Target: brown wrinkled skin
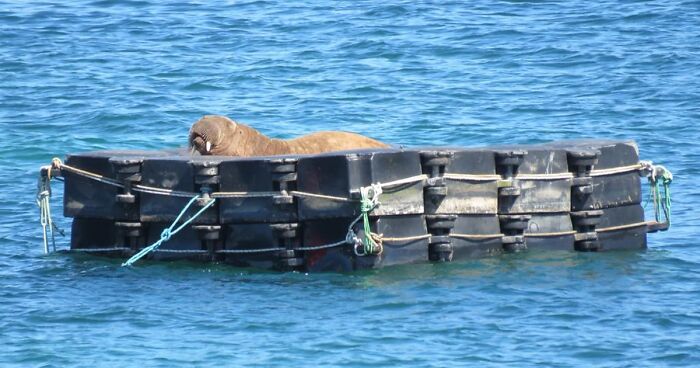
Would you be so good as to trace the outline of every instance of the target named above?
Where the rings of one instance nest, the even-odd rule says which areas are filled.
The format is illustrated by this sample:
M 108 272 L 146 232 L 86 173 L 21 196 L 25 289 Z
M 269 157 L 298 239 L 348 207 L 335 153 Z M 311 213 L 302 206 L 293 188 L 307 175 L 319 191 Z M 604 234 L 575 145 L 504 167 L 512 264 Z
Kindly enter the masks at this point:
M 194 124 L 190 130 L 189 141 L 190 147 L 204 155 L 238 156 L 242 157 L 296 154 L 315 154 L 334 151 L 364 148 L 385 148 L 389 146 L 381 142 L 353 133 L 329 131 L 315 133 L 289 140 L 273 139 L 267 137 L 251 127 L 236 122 L 224 116 L 206 115 Z M 206 148 L 206 142 L 211 144 L 208 152 Z

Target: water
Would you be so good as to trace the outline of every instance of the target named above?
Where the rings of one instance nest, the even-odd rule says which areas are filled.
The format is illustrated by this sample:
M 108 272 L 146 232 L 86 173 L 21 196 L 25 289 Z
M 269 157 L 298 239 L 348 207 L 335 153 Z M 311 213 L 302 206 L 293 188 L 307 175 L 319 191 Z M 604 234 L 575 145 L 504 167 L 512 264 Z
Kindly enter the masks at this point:
M 297 2 L 239 1 L 227 3 L 100 0 L 91 2 L 0 2 L 0 122 L 4 138 L 0 150 L 0 366 L 230 366 L 356 366 L 637 366 L 697 365 L 700 358 L 700 258 L 697 251 L 699 193 L 696 186 L 700 156 L 700 3 L 696 1 L 438 2 L 333 2 Z M 647 252 L 592 254 L 561 253 L 512 255 L 444 265 L 423 265 L 352 274 L 265 273 L 216 265 L 149 263 L 123 270 L 117 261 L 63 254 L 43 256 L 34 195 L 37 167 L 70 152 L 99 149 L 169 148 L 185 145 L 189 125 L 203 114 L 226 114 L 275 137 L 287 137 L 322 129 L 355 130 L 395 144 L 480 145 L 508 142 L 531 143 L 578 137 L 633 138 L 640 143 L 642 157 L 666 164 L 674 173 L 674 224 L 671 232 L 651 235 Z M 60 217 L 59 194 L 54 199 L 59 227 L 69 228 L 69 220 Z M 59 238 L 59 247 L 67 248 L 68 238 Z

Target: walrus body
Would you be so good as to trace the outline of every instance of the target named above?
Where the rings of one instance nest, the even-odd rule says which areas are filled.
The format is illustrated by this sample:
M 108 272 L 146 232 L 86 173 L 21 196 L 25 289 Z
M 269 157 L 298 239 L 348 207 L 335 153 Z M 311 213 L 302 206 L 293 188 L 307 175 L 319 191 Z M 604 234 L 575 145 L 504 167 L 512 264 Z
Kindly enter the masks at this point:
M 315 154 L 334 151 L 364 148 L 385 148 L 390 146 L 383 143 L 355 133 L 329 131 L 310 134 L 299 138 L 287 140 L 269 138 L 251 127 L 235 122 L 225 116 L 207 115 L 195 123 L 190 130 L 189 141 L 191 147 L 203 155 L 239 156 L 243 157 L 294 154 Z

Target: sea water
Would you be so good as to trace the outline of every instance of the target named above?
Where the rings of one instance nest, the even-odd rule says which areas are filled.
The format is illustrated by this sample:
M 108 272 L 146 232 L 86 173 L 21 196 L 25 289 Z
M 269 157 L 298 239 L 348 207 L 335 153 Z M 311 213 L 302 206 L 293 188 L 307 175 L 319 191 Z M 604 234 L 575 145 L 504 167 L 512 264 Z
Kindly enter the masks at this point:
M 343 1 L 100 1 L 0 1 L 0 219 L 0 366 L 514 366 L 697 366 L 700 362 L 700 258 L 698 251 L 700 125 L 700 1 Z M 665 164 L 673 173 L 673 227 L 667 233 L 650 234 L 648 251 L 586 254 L 570 252 L 516 254 L 447 264 L 426 264 L 347 274 L 270 273 L 215 264 L 145 262 L 123 269 L 118 260 L 61 253 L 44 256 L 35 195 L 38 167 L 72 152 L 106 149 L 158 149 L 185 146 L 189 126 L 203 114 L 223 114 L 249 124 L 272 137 L 287 138 L 319 130 L 352 130 L 393 144 L 470 146 L 590 137 L 637 140 L 642 158 Z M 54 183 L 53 214 L 58 226 L 69 231 L 71 221 L 61 216 L 62 184 Z M 70 232 L 56 241 L 59 249 L 68 249 Z

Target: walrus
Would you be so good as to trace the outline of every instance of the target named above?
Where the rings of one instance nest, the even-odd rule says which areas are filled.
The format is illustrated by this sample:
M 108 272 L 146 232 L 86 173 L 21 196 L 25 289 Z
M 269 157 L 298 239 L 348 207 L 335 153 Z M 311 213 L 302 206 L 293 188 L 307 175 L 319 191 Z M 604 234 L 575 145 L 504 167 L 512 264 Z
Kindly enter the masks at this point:
M 213 115 L 205 115 L 192 126 L 189 135 L 189 146 L 203 155 L 237 156 L 241 157 L 295 154 L 316 154 L 326 152 L 364 148 L 385 148 L 389 145 L 367 137 L 354 133 L 335 131 L 323 131 L 288 140 L 270 138 L 248 126 L 234 121 L 225 116 Z

